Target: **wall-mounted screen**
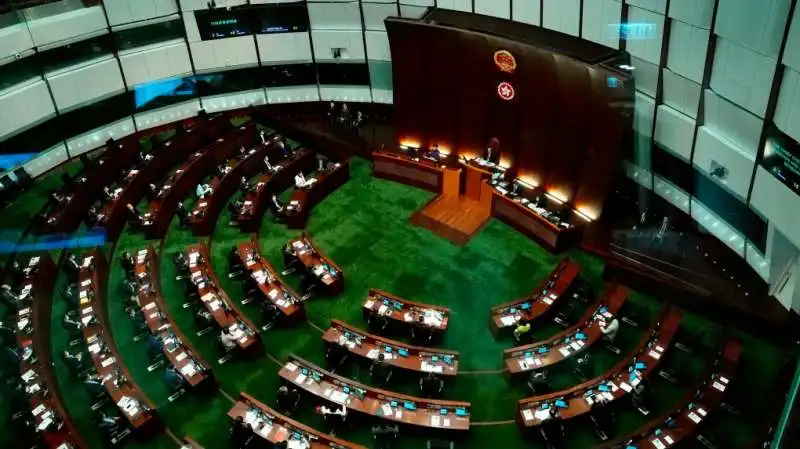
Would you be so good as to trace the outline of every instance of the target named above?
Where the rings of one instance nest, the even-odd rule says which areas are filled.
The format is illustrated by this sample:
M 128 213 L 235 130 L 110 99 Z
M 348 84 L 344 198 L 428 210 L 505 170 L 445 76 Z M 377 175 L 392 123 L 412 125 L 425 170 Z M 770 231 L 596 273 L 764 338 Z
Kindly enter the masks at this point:
M 202 40 L 210 40 L 241 36 L 253 34 L 251 23 L 252 21 L 245 9 L 239 8 L 218 8 L 218 9 L 195 11 L 195 17 L 199 32 Z
M 800 144 L 773 126 L 767 129 L 767 138 L 765 144 L 762 162 L 761 163 L 764 168 L 796 193 L 800 195 Z
M 304 32 L 309 30 L 309 22 L 307 8 L 305 2 L 299 2 L 297 3 L 292 3 L 265 5 L 251 8 L 250 16 L 253 18 L 253 32 L 260 34 L 269 34 L 295 32 Z
M 157 108 L 188 100 L 197 96 L 197 91 L 196 82 L 194 77 L 187 77 L 183 78 L 176 78 L 156 81 L 139 85 L 134 88 L 134 103 L 137 111 L 148 110 Z
M 210 40 L 256 34 L 268 34 L 309 31 L 309 22 L 307 8 L 304 2 L 287 3 L 240 7 L 231 9 L 223 8 L 195 11 L 195 17 L 200 35 L 202 40 Z

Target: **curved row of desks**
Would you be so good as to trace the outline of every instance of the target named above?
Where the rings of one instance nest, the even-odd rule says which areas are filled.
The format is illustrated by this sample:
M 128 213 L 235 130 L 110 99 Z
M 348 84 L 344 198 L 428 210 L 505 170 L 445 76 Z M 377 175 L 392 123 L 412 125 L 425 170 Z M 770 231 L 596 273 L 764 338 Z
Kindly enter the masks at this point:
M 602 327 L 615 318 L 626 301 L 628 294 L 628 287 L 615 283 L 611 283 L 593 305 L 588 308 L 578 323 L 546 340 L 515 347 L 504 350 L 503 356 L 505 369 L 512 376 L 529 372 L 547 367 L 572 357 L 584 351 L 602 338 Z
M 159 278 L 159 259 L 153 248 L 149 246 L 135 254 L 134 274 L 139 290 L 137 295 L 140 311 L 151 334 L 161 342 L 163 354 L 170 364 L 183 378 L 188 385 L 195 387 L 213 379 L 210 367 L 193 347 L 189 341 L 175 324 L 171 316 L 161 293 Z
M 115 241 L 123 229 L 128 217 L 127 204 L 137 204 L 143 196 L 149 185 L 155 181 L 164 177 L 171 168 L 186 160 L 191 153 L 209 143 L 225 133 L 231 131 L 232 125 L 226 115 L 206 116 L 197 120 L 193 127 L 187 129 L 179 128 L 176 134 L 166 142 L 159 144 L 153 149 L 151 159 L 138 169 L 130 171 L 117 188 L 118 192 L 114 199 L 107 201 L 100 211 L 98 221 L 93 227 L 105 229 L 108 240 Z
M 530 322 L 541 316 L 545 315 L 558 300 L 568 295 L 573 284 L 578 278 L 580 271 L 580 266 L 575 262 L 564 258 L 554 269 L 550 274 L 531 294 L 513 301 L 492 307 L 491 312 L 490 329 L 495 336 L 504 329 L 510 329 L 526 322 Z
M 593 403 L 599 400 L 610 402 L 617 400 L 629 393 L 641 380 L 649 377 L 655 370 L 661 358 L 669 347 L 681 321 L 682 313 L 677 309 L 666 305 L 657 321 L 644 336 L 629 358 L 622 360 L 605 374 L 567 389 L 544 395 L 526 398 L 519 401 L 516 421 L 523 433 L 538 426 L 548 419 L 568 420 L 588 413 Z M 557 418 L 551 417 L 552 409 L 556 410 Z
M 295 386 L 306 393 L 324 401 L 346 407 L 350 411 L 402 424 L 410 425 L 420 428 L 432 428 L 438 430 L 469 431 L 471 403 L 467 402 L 426 399 L 415 397 L 367 386 L 330 372 L 294 355 L 290 355 L 288 362 L 283 365 L 279 372 L 280 377 L 286 382 Z
M 244 196 L 243 204 L 237 219 L 241 230 L 245 232 L 254 232 L 259 229 L 264 212 L 269 206 L 273 194 L 279 194 L 293 185 L 295 175 L 299 173 L 307 174 L 312 172 L 314 167 L 314 153 L 305 147 L 294 152 L 291 158 L 278 161 L 273 164 L 274 170 L 261 176 L 256 181 L 255 188 Z
M 207 246 L 203 243 L 191 245 L 187 248 L 190 278 L 196 288 L 202 304 L 211 315 L 220 329 L 228 329 L 237 340 L 238 348 L 246 354 L 251 355 L 260 354 L 263 350 L 262 342 L 256 325 L 238 308 L 236 304 L 221 287 L 217 276 L 211 265 Z
M 384 354 L 384 362 L 393 367 L 417 373 L 425 373 L 429 372 L 444 376 L 457 376 L 460 357 L 458 352 L 448 350 L 410 345 L 405 343 L 374 335 L 361 330 L 339 320 L 333 319 L 329 328 L 323 334 L 322 339 L 328 345 L 346 348 L 348 352 L 369 361 L 378 359 L 379 354 Z
M 317 171 L 316 181 L 308 187 L 302 188 L 298 188 L 292 195 L 291 199 L 286 208 L 285 219 L 286 225 L 291 229 L 301 229 L 305 228 L 310 212 L 314 207 L 337 189 L 346 183 L 350 178 L 350 166 L 349 159 L 336 163 L 326 170 L 322 172 Z
M 335 262 L 320 251 L 313 241 L 306 233 L 302 233 L 301 235 L 289 241 L 284 248 L 284 260 L 288 267 L 290 261 L 295 259 L 319 281 L 325 288 L 325 292 L 329 295 L 334 296 L 340 293 L 344 288 L 344 275 L 342 270 Z
M 738 365 L 742 350 L 741 342 L 737 340 L 732 340 L 727 342 L 707 373 L 696 389 L 683 398 L 672 410 L 655 418 L 647 424 L 632 434 L 605 443 L 599 449 L 659 449 L 675 446 L 698 434 L 699 427 L 722 405 L 727 389 L 736 376 Z
M 31 258 L 25 268 L 26 275 L 21 285 L 24 306 L 17 311 L 16 341 L 20 352 L 20 373 L 29 402 L 35 428 L 40 435 L 42 444 L 49 449 L 83 449 L 87 447 L 65 407 L 60 392 L 59 386 L 52 367 L 50 329 L 51 325 L 52 297 L 55 285 L 57 268 L 47 253 Z
M 208 183 L 213 192 L 207 197 L 197 201 L 190 216 L 190 222 L 194 236 L 207 236 L 212 233 L 217 222 L 218 217 L 231 197 L 240 186 L 240 179 L 244 177 L 249 179 L 259 172 L 264 156 L 273 156 L 279 149 L 278 143 L 282 140 L 281 136 L 273 133 L 267 137 L 266 144 L 259 142 L 243 154 L 233 158 L 227 162 L 224 174 L 216 176 Z M 225 157 L 231 157 L 230 152 L 222 149 L 214 150 L 214 156 L 218 163 L 223 162 Z M 256 127 L 250 122 L 251 126 L 247 129 L 252 129 L 251 141 L 256 138 Z M 242 142 L 242 148 L 251 142 Z
M 153 404 L 133 380 L 116 347 L 109 324 L 106 297 L 108 266 L 104 254 L 98 250 L 93 250 L 83 256 L 80 262 L 81 267 L 78 275 L 79 289 L 78 294 L 79 302 L 78 306 L 84 340 L 100 381 L 121 413 L 129 422 L 131 429 L 140 434 L 154 430 L 159 421 Z
M 256 435 L 273 444 L 279 443 L 284 441 L 289 442 L 308 443 L 310 449 L 367 449 L 363 446 L 348 442 L 316 430 L 279 413 L 246 393 L 241 392 L 237 401 L 229 411 L 228 416 L 233 420 L 240 418 L 247 424 L 251 426 Z
M 370 315 L 375 314 L 386 318 L 397 327 L 407 328 L 416 327 L 440 333 L 446 332 L 449 322 L 450 310 L 444 307 L 416 302 L 374 288 L 369 290 L 367 298 L 362 307 L 364 318 L 368 319 Z
M 216 141 L 204 147 L 200 148 L 181 164 L 163 184 L 157 198 L 150 202 L 148 209 L 144 216 L 143 228 L 146 236 L 151 239 L 155 239 L 163 237 L 171 222 L 179 202 L 186 198 L 190 193 L 215 165 L 233 156 L 234 152 L 242 147 L 249 146 L 256 137 L 256 128 L 254 123 L 250 121 L 231 132 L 218 137 Z
M 290 286 L 281 279 L 278 271 L 273 268 L 266 259 L 261 256 L 260 246 L 257 240 L 254 238 L 248 241 L 240 242 L 237 246 L 237 252 L 243 266 L 262 294 L 265 301 L 268 301 L 280 310 L 286 321 L 295 323 L 305 320 L 305 308 L 302 297 Z

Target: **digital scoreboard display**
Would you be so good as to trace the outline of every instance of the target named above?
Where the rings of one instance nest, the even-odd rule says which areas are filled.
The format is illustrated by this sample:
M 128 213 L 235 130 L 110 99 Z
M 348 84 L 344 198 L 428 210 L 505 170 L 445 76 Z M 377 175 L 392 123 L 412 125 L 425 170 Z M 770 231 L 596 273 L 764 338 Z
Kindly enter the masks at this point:
M 796 193 L 800 195 L 800 144 L 773 127 L 769 128 L 767 137 L 764 149 L 763 158 L 761 163 L 764 168 Z
M 195 11 L 195 19 L 202 40 L 212 40 L 256 34 L 272 34 L 308 31 L 308 15 L 305 3 L 295 3 L 238 7 L 229 9 L 223 8 Z

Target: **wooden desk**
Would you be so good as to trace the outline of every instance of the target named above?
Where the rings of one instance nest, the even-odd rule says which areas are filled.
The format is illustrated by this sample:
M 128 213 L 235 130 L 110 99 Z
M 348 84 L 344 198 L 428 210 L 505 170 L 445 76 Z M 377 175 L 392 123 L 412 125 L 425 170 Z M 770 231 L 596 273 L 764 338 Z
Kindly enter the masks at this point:
M 313 172 L 315 160 L 314 153 L 307 149 L 303 148 L 294 152 L 294 156 L 290 159 L 286 159 L 272 165 L 280 168 L 276 171 L 263 175 L 257 179 L 254 190 L 249 192 L 244 196 L 242 208 L 238 217 L 239 228 L 244 232 L 255 232 L 259 229 L 264 212 L 269 206 L 272 194 L 278 194 L 286 190 L 294 184 L 294 176 L 301 172 L 305 174 Z
M 511 329 L 522 323 L 532 321 L 548 312 L 555 302 L 567 295 L 573 283 L 579 276 L 580 267 L 576 262 L 563 258 L 546 279 L 542 281 L 532 293 L 519 299 L 492 307 L 491 312 L 490 329 L 495 336 L 503 329 Z
M 347 348 L 349 352 L 368 360 L 376 360 L 379 354 L 384 354 L 386 363 L 396 368 L 419 373 L 433 372 L 443 376 L 457 376 L 460 356 L 458 352 L 434 348 L 414 346 L 368 333 L 338 320 L 332 320 L 331 326 L 322 336 L 323 341 L 329 345 L 337 345 Z
M 162 344 L 162 351 L 165 357 L 190 386 L 195 387 L 202 384 L 207 380 L 213 379 L 210 368 L 175 324 L 161 295 L 159 276 L 159 259 L 151 245 L 146 248 L 137 252 L 135 256 L 135 266 L 134 271 L 136 280 L 139 286 L 138 299 L 140 311 L 152 335 L 156 337 Z
M 272 409 L 246 393 L 241 392 L 238 400 L 228 412 L 228 416 L 233 420 L 241 417 L 246 424 L 251 424 L 255 434 L 272 443 L 276 443 L 293 439 L 298 439 L 295 434 L 299 433 L 300 438 L 304 439 L 310 443 L 310 449 L 366 449 L 366 447 L 336 438 L 326 433 L 316 430 L 279 413 Z
M 464 195 L 468 198 L 480 202 L 482 197 L 483 192 L 487 192 L 482 187 L 483 181 L 491 177 L 492 173 L 492 167 L 486 166 L 482 166 L 473 159 L 466 163 L 462 162 L 462 164 L 465 168 Z
M 341 293 L 344 287 L 344 274 L 340 267 L 318 249 L 309 236 L 305 232 L 298 237 L 292 240 L 286 244 L 284 251 L 290 251 L 292 256 L 298 259 L 306 269 L 311 271 L 326 288 L 328 294 L 333 296 Z
M 661 447 L 673 447 L 694 436 L 698 433 L 698 429 L 709 415 L 719 409 L 724 399 L 726 391 L 736 375 L 742 346 L 739 341 L 731 340 L 726 343 L 719 357 L 697 388 L 686 396 L 674 409 L 654 419 L 633 434 L 621 437 L 604 444 L 597 449 L 611 449 L 633 447 L 640 449 L 657 449 Z M 668 420 L 672 420 L 673 424 L 667 427 L 664 423 Z
M 536 240 L 550 250 L 556 252 L 561 251 L 579 242 L 583 231 L 583 226 L 573 226 L 569 228 L 565 228 L 555 225 L 518 201 L 505 196 L 504 194 L 493 188 L 492 215 L 496 218 L 514 228 L 520 232 Z
M 320 202 L 330 194 L 347 182 L 350 178 L 350 168 L 349 159 L 338 163 L 331 168 L 317 175 L 316 180 L 310 187 L 296 189 L 292 196 L 290 201 L 285 208 L 285 222 L 290 229 L 301 229 L 305 228 L 310 212 L 316 204 Z
M 373 152 L 373 173 L 375 177 L 394 181 L 410 185 L 436 193 L 441 192 L 442 179 L 444 170 L 443 166 L 427 159 L 421 158 L 413 159 L 401 154 L 386 152 Z
M 145 235 L 152 239 L 161 238 L 169 227 L 178 204 L 193 192 L 196 187 L 206 176 L 220 158 L 224 160 L 240 148 L 249 144 L 255 137 L 255 126 L 251 121 L 233 131 L 218 138 L 215 142 L 197 151 L 186 161 L 175 170 L 168 180 L 164 182 L 157 198 L 150 203 L 147 211 L 144 215 L 143 227 Z
M 374 288 L 369 290 L 368 296 L 363 306 L 363 312 L 365 319 L 372 313 L 377 313 L 389 318 L 392 322 L 404 327 L 419 327 L 441 333 L 447 330 L 449 320 L 450 310 L 444 307 L 425 304 L 411 301 L 392 294 Z
M 544 368 L 573 357 L 587 349 L 603 338 L 601 327 L 612 319 L 619 311 L 627 299 L 628 291 L 627 287 L 612 283 L 594 305 L 588 308 L 586 313 L 577 324 L 546 340 L 512 348 L 505 350 L 503 355 L 505 368 L 512 376 Z
M 430 429 L 457 431 L 468 431 L 470 424 L 470 412 L 471 404 L 467 402 L 424 399 L 366 386 L 322 369 L 317 366 L 294 355 L 290 355 L 289 360 L 279 371 L 280 378 L 323 401 L 344 406 L 349 410 L 390 421 Z M 447 413 L 442 416 L 441 411 Z
M 237 136 L 237 142 L 230 147 L 231 152 L 215 150 L 214 155 L 217 161 L 223 156 L 233 157 L 226 164 L 230 171 L 221 176 L 217 175 L 209 182 L 212 192 L 208 197 L 197 200 L 190 216 L 190 223 L 195 236 L 208 236 L 213 232 L 220 214 L 230 199 L 236 192 L 240 186 L 240 181 L 242 177 L 249 179 L 257 173 L 262 165 L 264 156 L 277 150 L 276 142 L 281 138 L 274 133 L 270 135 L 266 145 L 259 142 L 242 157 L 231 155 L 242 147 L 249 148 L 254 140 L 258 140 L 254 123 L 244 134 Z
M 115 241 L 123 229 L 128 217 L 127 204 L 138 204 L 150 184 L 164 177 L 169 170 L 183 161 L 193 152 L 222 135 L 231 130 L 232 126 L 229 119 L 223 115 L 218 116 L 208 116 L 202 119 L 198 119 L 194 127 L 187 130 L 180 129 L 173 138 L 159 146 L 154 152 L 153 159 L 128 175 L 120 195 L 104 205 L 99 214 L 106 221 L 102 224 L 92 224 L 93 227 L 105 228 L 108 241 Z
M 27 391 L 34 426 L 41 436 L 41 441 L 47 449 L 69 448 L 86 449 L 87 446 L 79 434 L 70 414 L 66 410 L 54 371 L 51 350 L 51 318 L 53 293 L 57 277 L 57 269 L 48 253 L 44 253 L 30 259 L 25 267 L 27 274 L 21 283 L 21 292 L 27 292 L 24 296 L 25 306 L 18 310 L 16 322 L 16 339 L 18 348 L 22 350 L 21 360 L 19 366 L 21 378 Z
M 640 379 L 645 379 L 655 372 L 660 360 L 669 347 L 680 323 L 681 313 L 675 308 L 667 306 L 651 329 L 645 332 L 639 344 L 628 359 L 623 360 L 608 372 L 603 375 L 568 389 L 540 396 L 529 397 L 519 401 L 516 419 L 517 424 L 523 432 L 540 425 L 544 420 L 536 412 L 543 413 L 543 407 L 555 407 L 560 409 L 558 419 L 565 420 L 575 418 L 589 412 L 591 405 L 601 394 L 605 396 L 609 403 L 617 400 L 626 395 Z M 644 369 L 635 368 L 637 362 L 645 363 Z M 556 406 L 557 401 L 563 402 L 567 407 L 561 408 Z M 601 388 L 610 390 L 602 393 Z M 633 373 L 628 372 L 633 368 Z
M 70 198 L 58 204 L 46 217 L 50 229 L 56 233 L 71 233 L 77 230 L 92 204 L 99 199 L 102 193 L 102 187 L 108 185 L 119 178 L 119 173 L 122 169 L 131 165 L 140 148 L 139 140 L 141 136 L 137 133 L 120 141 L 109 141 L 103 154 L 94 160 L 91 165 L 75 178 L 69 192 Z M 77 182 L 82 178 L 86 179 L 82 182 Z
M 276 306 L 287 320 L 295 323 L 305 320 L 306 315 L 302 296 L 280 278 L 279 272 L 274 269 L 261 255 L 260 245 L 256 239 L 239 243 L 237 249 L 242 265 L 247 269 L 250 276 L 258 286 L 265 300 L 270 302 Z
M 207 246 L 203 243 L 191 245 L 187 248 L 187 258 L 189 262 L 190 274 L 191 279 L 196 286 L 200 299 L 205 307 L 212 316 L 220 328 L 229 328 L 233 334 L 239 336 L 237 342 L 239 348 L 246 353 L 253 354 L 260 353 L 263 348 L 257 327 L 238 308 L 221 287 L 215 272 L 211 266 Z
M 105 301 L 108 273 L 108 267 L 104 254 L 96 249 L 84 255 L 80 262 L 81 267 L 78 278 L 79 284 L 79 316 L 83 325 L 83 336 L 98 375 L 103 378 L 103 385 L 122 415 L 126 417 L 132 429 L 141 433 L 148 429 L 152 430 L 158 421 L 153 404 L 135 383 L 115 345 L 112 335 L 112 330 L 108 324 L 108 314 Z

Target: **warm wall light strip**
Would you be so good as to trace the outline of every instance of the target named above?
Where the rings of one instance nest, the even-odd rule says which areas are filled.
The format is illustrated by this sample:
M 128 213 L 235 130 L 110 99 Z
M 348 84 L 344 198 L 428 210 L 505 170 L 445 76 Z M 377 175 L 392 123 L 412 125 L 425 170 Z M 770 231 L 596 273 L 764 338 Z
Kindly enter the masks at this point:
M 518 178 L 514 181 L 516 182 L 524 187 L 526 187 L 530 189 L 534 189 L 538 186 L 537 185 L 531 182 L 522 179 L 522 178 Z
M 580 217 L 589 222 L 593 221 L 594 220 L 582 212 L 576 209 L 574 211 L 575 215 L 576 214 Z
M 545 195 L 550 199 L 554 201 L 559 204 L 564 204 L 564 200 L 561 199 L 548 192 L 545 192 Z

